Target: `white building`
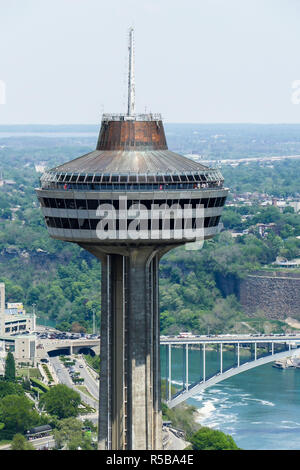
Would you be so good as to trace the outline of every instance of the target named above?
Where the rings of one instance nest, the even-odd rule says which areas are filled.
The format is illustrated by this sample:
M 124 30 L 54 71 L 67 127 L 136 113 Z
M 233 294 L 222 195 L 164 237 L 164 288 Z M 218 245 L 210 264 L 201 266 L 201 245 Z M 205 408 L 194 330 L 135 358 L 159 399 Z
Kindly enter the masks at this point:
M 12 352 L 17 363 L 24 362 L 29 362 L 34 363 L 36 352 L 36 335 L 23 335 L 11 336 L 5 335 L 0 337 L 0 361 L 4 364 L 8 351 Z
M 2 359 L 2 355 L 6 356 L 7 352 L 10 351 L 14 353 L 15 360 L 19 362 L 31 360 L 33 361 L 35 356 L 36 338 L 34 334 L 36 326 L 36 314 L 27 314 L 22 303 L 8 303 L 5 309 L 5 284 L 0 282 L 0 359 Z

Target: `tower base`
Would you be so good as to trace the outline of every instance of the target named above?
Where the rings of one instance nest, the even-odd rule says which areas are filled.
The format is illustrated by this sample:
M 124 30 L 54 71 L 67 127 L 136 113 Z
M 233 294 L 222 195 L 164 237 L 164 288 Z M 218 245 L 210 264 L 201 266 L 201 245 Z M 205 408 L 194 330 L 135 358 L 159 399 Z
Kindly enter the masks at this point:
M 130 248 L 126 255 L 101 253 L 95 248 L 84 246 L 102 261 L 101 347 L 100 352 L 99 444 L 99 450 L 162 450 L 161 380 L 160 373 L 160 335 L 159 320 L 158 275 L 159 259 L 163 253 L 153 247 Z

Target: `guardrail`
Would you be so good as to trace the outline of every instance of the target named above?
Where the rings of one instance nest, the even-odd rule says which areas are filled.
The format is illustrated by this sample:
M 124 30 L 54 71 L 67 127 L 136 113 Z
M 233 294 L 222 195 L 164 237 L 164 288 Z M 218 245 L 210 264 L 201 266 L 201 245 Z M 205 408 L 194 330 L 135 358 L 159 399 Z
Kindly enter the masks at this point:
M 162 116 L 160 113 L 136 114 L 129 115 L 122 113 L 106 113 L 102 115 L 102 121 L 160 121 L 162 120 Z

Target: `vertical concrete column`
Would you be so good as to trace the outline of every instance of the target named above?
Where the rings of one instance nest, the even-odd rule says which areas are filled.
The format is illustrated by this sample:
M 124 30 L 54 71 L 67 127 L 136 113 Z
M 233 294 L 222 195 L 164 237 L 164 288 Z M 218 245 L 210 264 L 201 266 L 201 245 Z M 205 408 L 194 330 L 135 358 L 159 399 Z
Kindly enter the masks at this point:
M 185 364 L 186 362 L 186 369 L 185 367 L 186 373 L 185 379 L 186 383 L 186 390 L 188 390 L 189 384 L 189 353 L 188 344 L 187 342 L 185 350 L 186 354 L 186 358 Z
M 99 425 L 99 449 L 120 450 L 149 450 L 162 448 L 161 388 L 160 371 L 160 347 L 158 287 L 158 256 L 153 254 L 153 249 L 132 250 L 128 255 L 105 255 L 101 258 L 102 264 L 101 346 Z
M 126 331 L 125 328 L 125 282 L 126 260 L 124 256 L 114 255 L 110 257 L 111 259 L 111 349 L 111 414 L 112 436 L 112 449 L 124 449 L 126 444 L 125 412 L 126 414 L 125 405 L 126 379 L 124 370 L 126 361 L 125 340 Z
M 206 343 L 203 343 L 203 382 L 207 381 L 206 380 Z
M 162 445 L 161 399 L 160 382 L 159 337 L 158 283 L 158 256 L 154 256 L 153 248 L 146 247 L 130 251 L 128 275 L 128 393 L 128 422 L 127 430 L 128 448 L 136 450 L 161 449 Z
M 220 372 L 222 375 L 223 371 L 223 344 L 221 341 L 220 346 Z
M 107 449 L 112 450 L 125 449 L 126 445 L 126 427 L 125 423 L 126 409 L 126 402 L 125 398 L 126 388 L 126 380 L 124 366 L 126 362 L 125 351 L 125 336 L 126 332 L 125 325 L 125 282 L 126 260 L 124 256 L 118 255 L 106 255 L 102 261 L 102 296 L 101 319 L 101 340 L 100 355 L 101 359 L 100 376 L 99 424 L 99 449 Z
M 101 318 L 100 341 L 100 356 L 101 360 L 100 373 L 100 384 L 99 409 L 98 446 L 99 450 L 108 450 L 112 449 L 111 436 L 111 408 L 110 410 L 111 399 L 110 395 L 111 391 L 111 372 L 110 367 L 111 357 L 110 344 L 111 328 L 110 323 L 111 301 L 111 281 L 110 277 L 111 273 L 111 267 L 110 269 L 111 260 L 109 255 L 103 255 L 102 257 L 98 256 L 101 260 Z
M 172 369 L 171 364 L 172 366 L 171 355 L 172 355 L 171 348 L 172 346 L 170 342 L 168 345 L 168 401 L 170 401 L 172 396 L 171 390 L 172 378 Z
M 152 447 L 153 450 L 158 450 L 162 449 L 162 423 L 161 400 L 161 372 L 160 349 L 160 320 L 159 297 L 159 256 L 157 255 L 152 258 L 151 265 L 152 280 L 151 284 L 152 288 L 152 305 L 153 327 L 153 348 L 152 355 L 153 353 L 152 364 L 152 378 L 153 386 L 152 384 L 153 402 L 153 414 Z

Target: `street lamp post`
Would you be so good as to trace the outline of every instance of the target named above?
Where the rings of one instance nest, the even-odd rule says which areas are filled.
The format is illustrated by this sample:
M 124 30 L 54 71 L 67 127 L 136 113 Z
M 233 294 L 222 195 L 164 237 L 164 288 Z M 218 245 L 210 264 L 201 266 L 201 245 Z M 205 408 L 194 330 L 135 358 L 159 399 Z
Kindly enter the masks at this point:
M 33 329 L 34 333 L 36 329 L 36 314 L 35 310 L 36 304 L 34 303 L 32 304 L 33 314 Z
M 95 335 L 95 310 L 93 310 L 93 335 Z

